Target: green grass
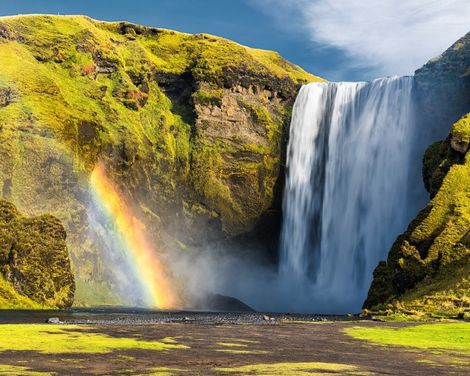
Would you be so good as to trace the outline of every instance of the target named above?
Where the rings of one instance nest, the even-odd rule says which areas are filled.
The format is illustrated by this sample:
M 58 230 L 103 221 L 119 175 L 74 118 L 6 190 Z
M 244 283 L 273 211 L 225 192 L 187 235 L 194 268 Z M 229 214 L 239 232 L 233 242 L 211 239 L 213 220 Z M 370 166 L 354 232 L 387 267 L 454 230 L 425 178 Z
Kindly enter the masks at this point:
M 182 370 L 177 368 L 159 367 L 157 368 L 153 368 L 148 372 L 150 373 L 145 373 L 145 375 L 152 376 L 171 376 L 179 374 Z
M 221 342 L 217 342 L 217 345 L 227 347 L 248 347 L 248 345 L 247 344 L 237 343 Z
M 115 350 L 134 349 L 141 349 L 161 351 L 187 349 L 184 345 L 159 341 L 145 341 L 132 338 L 122 338 L 112 337 L 105 334 L 94 332 L 94 328 L 89 326 L 63 326 L 28 324 L 23 325 L 13 324 L 7 324 L 5 325 L 0 325 L 0 352 L 9 351 L 33 351 L 46 354 L 89 353 L 109 353 Z
M 11 376 L 15 375 L 22 376 L 51 376 L 56 374 L 52 372 L 48 372 L 32 371 L 31 369 L 27 367 L 8 365 L 0 365 L 0 375 L 6 375 Z
M 430 350 L 444 350 L 470 356 L 470 324 L 466 323 L 447 323 L 445 324 L 437 324 L 415 325 L 400 328 L 380 327 L 367 328 L 365 327 L 355 327 L 346 329 L 345 332 L 354 338 L 368 341 L 380 345 L 391 345 Z
M 261 364 L 256 364 L 230 368 L 217 368 L 213 370 L 217 372 L 234 373 L 241 375 L 274 376 L 282 375 L 285 376 L 307 376 L 332 375 L 336 374 L 343 375 L 373 375 L 369 372 L 362 372 L 358 367 L 351 365 L 331 363 L 309 362 L 302 363 L 283 363 Z
M 270 352 L 263 350 L 247 350 L 227 349 L 217 349 L 216 352 L 228 354 L 237 355 L 256 355 L 267 354 Z

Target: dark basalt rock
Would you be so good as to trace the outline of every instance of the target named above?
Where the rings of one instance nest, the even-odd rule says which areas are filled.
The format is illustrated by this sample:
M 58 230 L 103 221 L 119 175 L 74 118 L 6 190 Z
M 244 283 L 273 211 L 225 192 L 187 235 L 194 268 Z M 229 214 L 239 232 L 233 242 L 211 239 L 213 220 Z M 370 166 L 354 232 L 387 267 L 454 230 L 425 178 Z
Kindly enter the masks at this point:
M 8 88 L 0 88 L 0 108 L 5 107 L 6 107 L 11 104 L 14 100 L 16 95 L 14 90 L 12 88 L 6 87 Z
M 256 312 L 255 310 L 238 299 L 233 297 L 216 294 L 209 294 L 203 299 L 202 299 L 191 308 L 197 309 L 213 311 L 222 312 Z
M 266 90 L 274 93 L 283 100 L 294 100 L 301 85 L 294 82 L 291 78 L 287 77 L 279 78 L 254 72 L 243 67 L 233 66 L 227 66 L 222 69 L 223 73 L 221 77 L 221 83 L 224 87 L 229 88 L 240 85 L 245 88 L 252 86 Z

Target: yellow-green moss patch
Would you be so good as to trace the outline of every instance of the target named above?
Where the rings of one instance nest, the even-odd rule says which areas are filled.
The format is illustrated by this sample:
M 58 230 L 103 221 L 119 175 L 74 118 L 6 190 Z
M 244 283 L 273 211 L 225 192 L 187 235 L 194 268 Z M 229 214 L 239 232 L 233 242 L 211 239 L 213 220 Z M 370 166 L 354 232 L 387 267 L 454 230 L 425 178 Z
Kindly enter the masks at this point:
M 29 368 L 25 367 L 9 365 L 0 365 L 0 375 L 17 376 L 44 376 L 53 375 L 56 373 L 44 372 L 34 371 Z
M 382 327 L 375 327 L 373 328 L 359 327 L 348 328 L 344 331 L 349 335 L 357 339 L 366 340 L 373 343 L 381 345 L 392 345 L 431 350 L 445 350 L 463 354 L 470 355 L 470 324 L 466 323 L 450 323 L 446 324 L 437 324 L 415 325 L 400 328 Z
M 61 326 L 29 324 L 22 325 L 12 324 L 0 325 L 0 351 L 36 351 L 42 353 L 108 353 L 115 350 L 134 349 L 141 349 L 161 351 L 185 349 L 189 347 L 180 344 L 170 343 L 172 344 L 155 341 L 144 341 L 131 338 L 116 338 L 105 334 L 94 332 L 94 328 L 89 326 Z
M 220 372 L 233 373 L 241 375 L 274 376 L 282 375 L 285 376 L 311 376 L 339 374 L 342 375 L 372 375 L 372 373 L 366 372 L 362 372 L 358 367 L 351 365 L 331 363 L 309 362 L 303 363 L 283 363 L 261 364 L 255 364 L 232 368 L 217 368 L 213 370 Z
M 227 347 L 248 347 L 248 345 L 239 343 L 234 343 L 222 342 L 218 342 L 217 345 Z
M 248 350 L 228 349 L 219 349 L 215 351 L 217 352 L 235 355 L 255 355 L 268 354 L 269 352 L 270 351 L 260 350 Z
M 173 376 L 178 374 L 183 371 L 183 370 L 176 368 L 161 367 L 157 367 L 150 370 L 149 369 L 149 373 L 145 373 L 145 375 L 154 376 Z

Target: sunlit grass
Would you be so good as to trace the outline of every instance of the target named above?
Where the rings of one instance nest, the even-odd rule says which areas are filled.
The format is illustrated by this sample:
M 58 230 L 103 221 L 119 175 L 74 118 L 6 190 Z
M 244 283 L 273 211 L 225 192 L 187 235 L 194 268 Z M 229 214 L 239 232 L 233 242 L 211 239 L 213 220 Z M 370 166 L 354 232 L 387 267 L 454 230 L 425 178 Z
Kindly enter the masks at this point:
M 0 352 L 5 351 L 35 351 L 41 353 L 108 353 L 114 350 L 133 349 L 139 349 L 163 351 L 169 350 L 184 349 L 188 348 L 187 346 L 175 343 L 166 343 L 159 341 L 145 341 L 132 338 L 122 338 L 112 337 L 101 333 L 89 332 L 95 328 L 88 326 L 59 326 L 30 324 L 24 325 L 9 324 L 0 326 Z
M 257 355 L 268 354 L 269 352 L 270 351 L 258 350 L 252 350 L 228 349 L 219 349 L 215 352 L 230 354 L 237 355 Z
M 13 376 L 11 375 L 32 376 L 41 376 L 54 375 L 54 373 L 44 372 L 33 371 L 26 367 L 9 365 L 0 365 L 0 375 L 6 375 Z
M 234 343 L 222 342 L 218 342 L 217 345 L 227 347 L 248 347 L 248 345 L 239 343 Z
M 154 368 L 150 370 L 150 373 L 146 373 L 146 375 L 151 376 L 172 376 L 178 374 L 182 371 L 181 369 L 173 368 L 161 367 L 157 367 L 159 368 Z
M 233 373 L 240 375 L 275 376 L 281 375 L 286 376 L 305 376 L 332 375 L 336 374 L 345 375 L 372 375 L 372 373 L 361 371 L 358 367 L 351 365 L 330 363 L 310 362 L 303 363 L 284 363 L 262 364 L 255 364 L 232 368 L 216 368 L 214 371 L 220 372 Z
M 407 326 L 402 328 L 380 327 L 371 328 L 359 327 L 348 328 L 344 331 L 349 335 L 357 339 L 366 340 L 376 344 L 387 345 L 405 346 L 423 349 L 448 350 L 461 353 L 466 355 L 470 355 L 470 324 L 466 323 L 450 323 L 446 324 L 434 324 Z

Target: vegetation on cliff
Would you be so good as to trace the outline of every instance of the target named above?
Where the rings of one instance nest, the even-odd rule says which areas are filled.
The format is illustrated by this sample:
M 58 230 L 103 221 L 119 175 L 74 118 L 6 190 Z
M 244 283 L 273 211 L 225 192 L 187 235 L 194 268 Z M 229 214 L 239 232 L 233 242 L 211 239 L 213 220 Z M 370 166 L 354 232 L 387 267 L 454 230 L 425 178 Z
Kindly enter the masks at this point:
M 387 262 L 381 262 L 374 272 L 374 278 L 365 307 L 385 314 L 402 313 L 414 316 L 447 316 L 470 317 L 470 156 L 468 140 L 470 129 L 467 115 L 453 125 L 451 134 L 447 140 L 431 145 L 425 154 L 423 171 L 427 188 L 433 197 L 427 207 L 422 210 L 411 224 L 405 234 L 398 237 L 389 254 Z
M 66 236 L 65 230 L 58 219 L 50 215 L 28 218 L 21 216 L 12 204 L 4 200 L 0 200 L 0 308 L 62 308 L 72 306 L 75 287 L 65 240 Z
M 446 140 L 434 143 L 427 148 L 423 160 L 423 172 L 424 184 L 430 195 L 431 200 L 412 222 L 405 233 L 399 236 L 392 248 L 386 262 L 381 262 L 374 272 L 374 279 L 364 307 L 371 310 L 394 317 L 470 317 L 470 119 L 470 62 L 470 32 L 460 39 L 441 55 L 430 61 L 415 73 L 416 88 L 422 112 L 422 137 L 432 134 L 442 134 L 453 123 L 450 134 Z
M 0 160 L 0 193 L 20 208 L 33 214 L 49 212 L 61 219 L 66 228 L 74 273 L 77 277 L 77 303 L 82 304 L 100 304 L 113 301 L 112 292 L 107 289 L 106 264 L 92 239 L 93 228 L 89 223 L 89 194 L 87 176 L 99 159 L 106 165 L 108 172 L 149 225 L 149 231 L 164 248 L 186 249 L 187 244 L 200 244 L 209 238 L 222 238 L 250 231 L 272 204 L 281 171 L 282 151 L 292 104 L 300 84 L 320 79 L 287 62 L 274 52 L 253 49 L 207 34 L 192 35 L 124 23 L 103 23 L 84 17 L 34 16 L 0 18 L 0 151 L 5 157 Z

